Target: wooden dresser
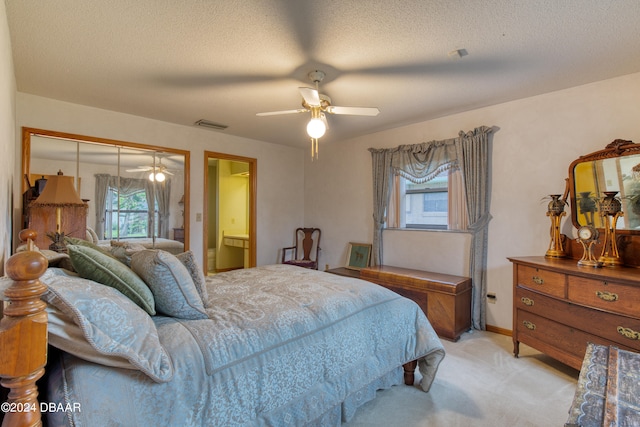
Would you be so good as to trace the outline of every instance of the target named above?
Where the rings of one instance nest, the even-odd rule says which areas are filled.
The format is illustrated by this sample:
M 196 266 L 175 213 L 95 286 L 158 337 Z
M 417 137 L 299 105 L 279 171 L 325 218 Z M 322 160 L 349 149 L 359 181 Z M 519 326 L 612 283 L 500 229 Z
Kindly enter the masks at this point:
M 465 277 L 383 265 L 365 268 L 360 271 L 360 278 L 383 286 L 416 302 L 422 309 L 439 336 L 450 340 L 457 341 L 462 333 L 471 328 L 471 278 Z
M 524 343 L 576 369 L 580 370 L 588 342 L 608 346 L 615 346 L 624 350 L 640 351 L 640 269 L 628 267 L 604 268 L 578 267 L 575 259 L 554 259 L 537 256 L 529 257 L 508 258 L 513 264 L 513 332 L 514 356 L 518 356 L 520 342 Z

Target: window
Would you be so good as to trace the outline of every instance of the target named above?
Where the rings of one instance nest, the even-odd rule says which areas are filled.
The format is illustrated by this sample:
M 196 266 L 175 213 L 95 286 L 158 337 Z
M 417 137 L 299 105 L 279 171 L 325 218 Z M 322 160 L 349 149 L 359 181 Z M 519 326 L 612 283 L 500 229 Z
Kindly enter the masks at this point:
M 387 210 L 386 227 L 393 228 L 422 229 L 433 229 L 466 230 L 468 226 L 468 217 L 466 207 L 466 200 L 460 170 L 452 169 L 441 173 L 426 183 L 416 184 L 400 176 L 395 176 L 391 191 L 389 206 Z
M 145 237 L 151 236 L 150 218 L 146 191 L 142 189 L 126 195 L 121 193 L 118 198 L 118 193 L 116 188 L 108 187 L 107 198 L 105 221 L 106 220 L 105 234 L 107 239 Z M 155 202 L 155 208 L 153 212 L 153 224 L 158 224 L 158 211 L 157 202 Z M 154 235 L 157 235 L 157 230 L 153 230 Z
M 408 228 L 441 229 L 448 229 L 448 186 L 448 172 L 444 172 L 425 183 L 417 184 L 413 183 L 405 178 L 400 177 L 401 206 L 404 205 L 404 210 L 400 210 L 401 214 L 401 227 Z

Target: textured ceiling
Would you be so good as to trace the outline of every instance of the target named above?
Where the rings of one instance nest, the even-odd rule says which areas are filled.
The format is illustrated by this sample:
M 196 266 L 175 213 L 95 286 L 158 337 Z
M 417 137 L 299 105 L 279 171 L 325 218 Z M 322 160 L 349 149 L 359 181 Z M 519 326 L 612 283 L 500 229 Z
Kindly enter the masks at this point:
M 369 0 L 365 1 L 247 0 L 206 1 L 186 0 L 5 0 L 18 90 L 25 93 L 186 125 L 202 118 L 229 126 L 223 133 L 294 146 L 308 146 L 305 128 L 308 114 L 256 117 L 257 112 L 300 108 L 299 86 L 313 86 L 306 74 L 317 68 L 327 73 L 319 91 L 330 96 L 334 105 L 378 107 L 381 113 L 377 117 L 328 116 L 330 129 L 321 141 L 335 141 L 468 110 L 640 71 L 640 0 Z M 469 55 L 452 60 L 447 52 L 464 48 Z

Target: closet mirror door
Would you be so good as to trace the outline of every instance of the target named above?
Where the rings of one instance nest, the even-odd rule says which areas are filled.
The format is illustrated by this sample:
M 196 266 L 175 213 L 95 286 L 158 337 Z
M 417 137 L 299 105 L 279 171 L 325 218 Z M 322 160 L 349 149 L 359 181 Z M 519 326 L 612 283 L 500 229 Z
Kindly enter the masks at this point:
M 95 232 L 102 245 L 115 239 L 141 243 L 148 247 L 165 248 L 176 253 L 186 250 L 188 242 L 188 190 L 185 177 L 188 177 L 188 152 L 171 149 L 69 134 L 24 128 L 23 133 L 23 162 L 24 176 L 23 193 L 30 186 L 40 184 L 50 175 L 56 174 L 60 171 L 65 175 L 74 177 L 75 188 L 82 199 L 88 203 L 87 227 Z

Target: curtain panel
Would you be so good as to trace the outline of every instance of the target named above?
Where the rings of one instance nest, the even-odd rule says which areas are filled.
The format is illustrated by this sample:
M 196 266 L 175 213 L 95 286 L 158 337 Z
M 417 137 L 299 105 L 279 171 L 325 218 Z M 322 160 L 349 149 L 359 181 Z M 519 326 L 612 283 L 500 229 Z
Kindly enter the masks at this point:
M 167 179 L 161 183 L 156 182 L 155 185 L 159 216 L 158 214 L 158 237 L 169 238 L 169 229 L 170 209 L 171 179 Z
M 457 138 L 410 145 L 401 145 L 395 148 L 383 149 L 371 148 L 373 177 L 373 218 L 374 224 L 372 253 L 374 266 L 383 264 L 382 234 L 389 209 L 390 197 L 394 176 L 399 175 L 414 182 L 420 183 L 428 181 L 443 171 L 459 169 L 463 183 L 469 224 L 468 229 L 472 234 L 469 273 L 473 283 L 472 310 L 472 322 L 475 329 L 484 330 L 486 326 L 486 307 L 485 302 L 487 257 L 488 225 L 491 218 L 490 211 L 490 146 L 489 135 L 493 129 L 483 126 L 468 132 L 460 131 Z

